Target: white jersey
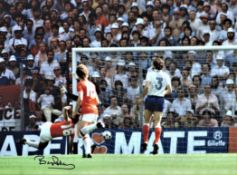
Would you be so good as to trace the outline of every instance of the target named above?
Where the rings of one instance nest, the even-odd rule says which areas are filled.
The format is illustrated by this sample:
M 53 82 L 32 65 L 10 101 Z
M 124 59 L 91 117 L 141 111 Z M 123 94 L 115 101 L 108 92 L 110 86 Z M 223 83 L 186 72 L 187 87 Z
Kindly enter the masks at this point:
M 169 75 L 165 72 L 163 70 L 157 71 L 159 70 L 151 70 L 147 72 L 145 83 L 149 85 L 148 88 L 148 93 L 147 95 L 153 96 L 157 96 L 164 97 L 166 88 L 168 86 L 172 87 L 171 86 L 171 79 Z

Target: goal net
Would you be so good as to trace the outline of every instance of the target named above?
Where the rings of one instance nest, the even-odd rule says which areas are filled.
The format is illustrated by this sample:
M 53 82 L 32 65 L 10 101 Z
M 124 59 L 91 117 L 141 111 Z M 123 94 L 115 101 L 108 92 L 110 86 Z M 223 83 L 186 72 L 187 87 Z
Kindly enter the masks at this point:
M 235 89 L 237 69 L 237 46 L 184 46 L 182 47 L 135 47 L 87 48 L 73 48 L 72 55 L 72 89 L 74 94 L 78 93 L 76 87 L 77 80 L 75 75 L 76 67 L 79 63 L 83 63 L 88 66 L 90 73 L 90 78 L 96 85 L 101 102 L 101 115 L 106 118 L 109 114 L 104 112 L 107 107 L 112 105 L 114 95 L 116 98 L 117 104 L 122 110 L 123 119 L 114 122 L 113 125 L 120 127 L 121 124 L 123 128 L 128 127 L 130 122 L 134 128 L 141 127 L 144 108 L 141 97 L 142 89 L 142 85 L 146 75 L 147 70 L 152 66 L 152 59 L 157 56 L 162 56 L 166 65 L 165 70 L 170 76 L 172 80 L 173 91 L 172 94 L 166 97 L 163 121 L 164 126 L 171 127 L 179 127 L 198 126 L 204 112 L 204 107 L 200 109 L 200 105 L 207 105 L 205 108 L 209 110 L 217 121 L 219 126 L 225 126 L 224 116 L 228 113 L 231 117 L 231 125 L 235 125 L 236 105 L 236 98 Z M 177 106 L 174 102 L 179 96 L 178 90 L 184 90 L 184 97 L 190 103 L 191 107 L 183 105 Z M 176 121 L 177 117 L 182 117 L 188 114 L 192 112 L 192 116 L 196 117 L 196 121 L 192 124 L 182 123 L 182 119 Z M 198 96 L 205 95 L 208 85 L 211 89 L 211 93 L 218 99 L 200 99 Z M 173 125 L 172 122 L 172 116 L 174 118 Z M 132 117 L 131 122 L 129 117 Z

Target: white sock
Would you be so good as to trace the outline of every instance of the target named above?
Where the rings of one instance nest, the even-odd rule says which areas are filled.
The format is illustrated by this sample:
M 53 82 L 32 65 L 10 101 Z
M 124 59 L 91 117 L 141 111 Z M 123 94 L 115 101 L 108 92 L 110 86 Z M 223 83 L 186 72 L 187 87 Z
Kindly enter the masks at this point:
M 38 148 L 39 144 L 38 142 L 30 141 L 28 140 L 27 142 L 26 140 L 26 144 L 32 147 L 37 148 Z
M 91 139 L 89 135 L 87 134 L 83 137 L 83 141 L 85 150 L 85 154 L 91 154 Z
M 81 131 L 82 133 L 86 135 L 86 134 L 90 133 L 97 128 L 96 124 L 97 125 L 96 123 L 93 124 L 91 124 L 82 128 Z
M 95 144 L 93 140 L 91 138 L 90 141 L 91 146 Z

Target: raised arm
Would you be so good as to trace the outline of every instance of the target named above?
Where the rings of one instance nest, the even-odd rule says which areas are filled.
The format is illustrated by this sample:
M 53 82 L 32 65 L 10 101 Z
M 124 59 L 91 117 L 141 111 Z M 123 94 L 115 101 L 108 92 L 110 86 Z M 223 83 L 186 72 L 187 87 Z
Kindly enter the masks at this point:
M 67 121 L 68 123 L 69 119 L 69 110 L 71 110 L 71 106 L 65 106 L 63 109 L 63 113 L 65 121 Z

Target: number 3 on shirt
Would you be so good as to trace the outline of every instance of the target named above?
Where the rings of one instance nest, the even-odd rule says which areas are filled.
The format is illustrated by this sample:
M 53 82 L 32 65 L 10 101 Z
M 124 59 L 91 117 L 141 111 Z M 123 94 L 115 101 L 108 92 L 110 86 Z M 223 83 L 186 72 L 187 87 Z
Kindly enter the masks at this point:
M 157 90 L 160 90 L 162 88 L 162 84 L 163 78 L 157 77 L 156 80 L 157 80 L 157 84 L 155 86 Z

